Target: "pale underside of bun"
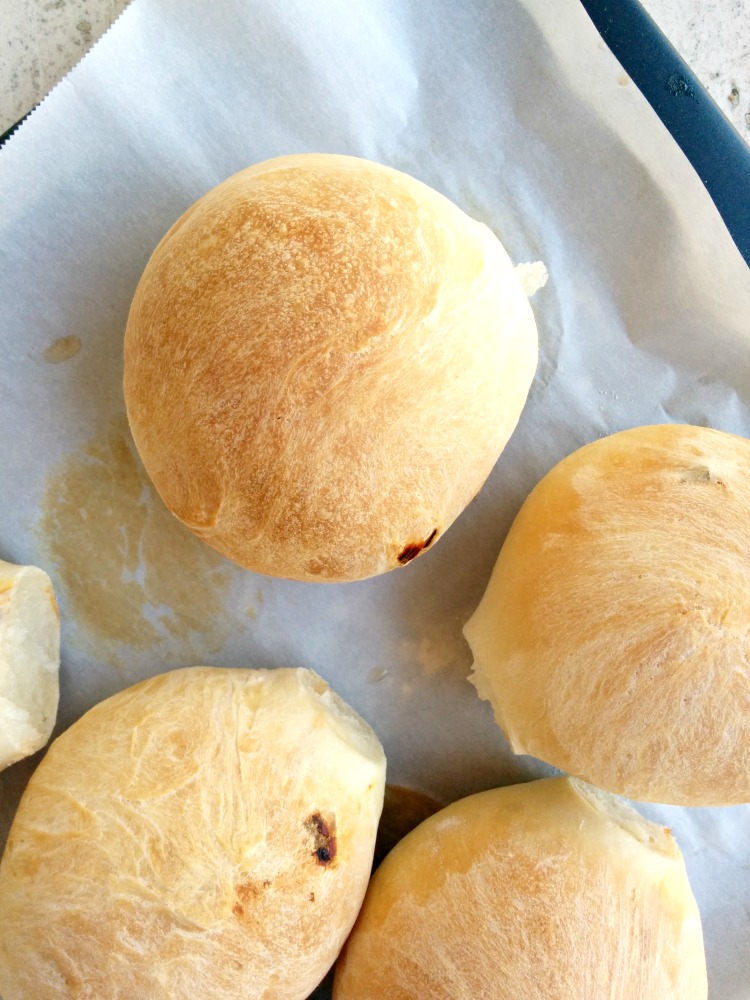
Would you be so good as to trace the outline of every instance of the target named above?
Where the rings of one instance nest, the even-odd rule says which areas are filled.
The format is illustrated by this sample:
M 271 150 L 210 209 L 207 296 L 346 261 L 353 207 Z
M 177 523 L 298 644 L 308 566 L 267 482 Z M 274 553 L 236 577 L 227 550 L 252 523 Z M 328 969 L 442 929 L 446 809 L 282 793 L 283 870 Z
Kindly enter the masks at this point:
M 732 804 L 750 800 L 750 441 L 718 431 L 682 425 L 660 425 L 624 431 L 579 449 L 553 469 L 527 498 L 506 539 L 485 595 L 465 630 L 475 657 L 475 684 L 489 700 L 515 751 L 534 755 L 601 787 L 637 799 L 687 805 Z
M 333 962 L 355 918 L 367 884 L 383 795 L 385 764 L 381 746 L 368 726 L 311 671 L 191 668 L 152 678 L 97 705 L 55 742 L 33 776 L 19 808 L 0 868 L 0 992 L 5 1000 L 131 1000 L 192 1000 L 274 998 L 304 1000 Z
M 247 169 L 225 181 L 190 208 L 158 245 L 136 290 L 126 331 L 124 388 L 131 429 L 144 464 L 169 509 L 200 537 L 236 562 L 266 574 L 327 581 L 363 578 L 403 565 L 435 542 L 480 489 L 518 421 L 537 363 L 537 338 L 533 315 L 507 253 L 493 234 L 435 191 L 400 172 L 351 156 L 308 155 L 282 157 Z
M 0 770 L 43 748 L 50 736 L 56 719 L 59 695 L 60 624 L 57 605 L 51 580 L 43 570 L 33 566 L 20 566 L 0 560 Z
M 618 1000 L 706 1000 L 706 974 L 700 919 L 679 851 L 668 831 L 647 822 L 631 809 L 568 778 L 558 778 L 486 792 L 462 800 L 434 815 L 398 844 L 372 878 L 360 915 L 337 966 L 333 1000 L 533 1000 L 600 998 Z

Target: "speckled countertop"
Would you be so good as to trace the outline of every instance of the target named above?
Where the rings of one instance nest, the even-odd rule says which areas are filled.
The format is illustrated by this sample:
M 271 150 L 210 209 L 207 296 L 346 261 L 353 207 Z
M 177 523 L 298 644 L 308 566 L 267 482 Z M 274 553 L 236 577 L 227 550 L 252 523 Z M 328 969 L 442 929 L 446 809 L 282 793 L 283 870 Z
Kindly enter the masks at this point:
M 30 110 L 87 51 L 127 5 L 128 0 L 0 0 L 0 132 L 4 131 Z M 750 145 L 750 0 L 642 0 L 646 8 L 692 69 L 741 135 Z

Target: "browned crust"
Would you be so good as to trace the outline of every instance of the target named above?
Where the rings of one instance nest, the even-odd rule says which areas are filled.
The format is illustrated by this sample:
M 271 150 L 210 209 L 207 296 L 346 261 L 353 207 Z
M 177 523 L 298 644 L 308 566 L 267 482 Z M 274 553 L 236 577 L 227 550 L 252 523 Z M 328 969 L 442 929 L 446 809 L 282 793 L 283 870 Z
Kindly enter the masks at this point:
M 264 573 L 310 580 L 342 580 L 366 577 L 404 564 L 438 538 L 481 487 L 518 420 L 536 365 L 536 332 L 531 312 L 505 252 L 493 235 L 434 191 L 398 171 L 351 157 L 313 155 L 279 158 L 241 172 L 208 193 L 179 220 L 154 252 L 133 299 L 125 340 L 125 394 L 131 428 L 144 464 L 168 507 L 193 531 L 231 559 Z
M 750 441 L 723 432 L 684 425 L 658 425 L 631 429 L 594 442 L 566 458 L 543 479 L 524 504 L 503 547 L 485 597 L 465 630 L 475 655 L 478 687 L 490 700 L 517 753 L 531 753 L 598 786 L 638 799 L 686 805 L 721 805 L 750 800 Z

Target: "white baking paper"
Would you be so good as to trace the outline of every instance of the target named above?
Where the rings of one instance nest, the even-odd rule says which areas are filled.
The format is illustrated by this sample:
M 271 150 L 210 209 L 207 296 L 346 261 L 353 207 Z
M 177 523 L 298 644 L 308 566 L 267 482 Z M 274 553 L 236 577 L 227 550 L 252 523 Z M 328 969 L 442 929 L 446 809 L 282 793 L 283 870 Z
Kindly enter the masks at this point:
M 416 787 L 446 801 L 483 788 L 547 773 L 541 764 L 512 756 L 488 709 L 466 681 L 471 657 L 460 631 L 483 591 L 504 535 L 524 496 L 557 460 L 587 441 L 628 426 L 665 420 L 699 423 L 750 436 L 750 275 L 689 164 L 599 38 L 576 0 L 284 0 L 138 0 L 0 152 L 0 427 L 0 557 L 44 566 L 53 577 L 62 608 L 63 648 L 59 732 L 99 699 L 157 671 L 194 663 L 252 666 L 303 665 L 316 669 L 376 728 L 389 756 L 389 781 Z M 482 493 L 433 550 L 403 570 L 357 585 L 308 585 L 259 577 L 216 558 L 163 512 L 129 449 L 121 387 L 121 343 L 130 298 L 149 254 L 165 231 L 192 201 L 232 172 L 270 156 L 299 151 L 334 151 L 367 157 L 401 168 L 439 189 L 496 231 L 516 261 L 545 260 L 551 280 L 533 299 L 542 342 L 538 373 L 520 425 Z M 643 811 L 672 827 L 682 848 L 704 921 L 712 1000 L 750 999 L 750 808 L 688 810 L 650 806 Z M 1 842 L 37 756 L 1 774 Z

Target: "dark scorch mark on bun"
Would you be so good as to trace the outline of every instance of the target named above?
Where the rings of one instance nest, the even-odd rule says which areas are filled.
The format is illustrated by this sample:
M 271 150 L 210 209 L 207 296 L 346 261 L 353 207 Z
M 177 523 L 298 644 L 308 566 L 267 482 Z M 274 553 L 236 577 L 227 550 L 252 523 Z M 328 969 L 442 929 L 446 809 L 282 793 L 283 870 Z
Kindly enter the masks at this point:
M 329 866 L 336 858 L 337 848 L 335 829 L 335 818 L 327 821 L 318 813 L 314 813 L 307 824 L 314 834 L 314 846 L 312 852 L 321 866 Z
M 436 537 L 438 532 L 438 528 L 434 528 L 428 537 L 423 541 L 407 544 L 402 550 L 397 558 L 400 565 L 405 565 L 411 561 L 430 546 Z

